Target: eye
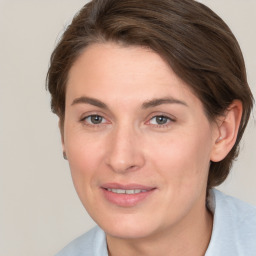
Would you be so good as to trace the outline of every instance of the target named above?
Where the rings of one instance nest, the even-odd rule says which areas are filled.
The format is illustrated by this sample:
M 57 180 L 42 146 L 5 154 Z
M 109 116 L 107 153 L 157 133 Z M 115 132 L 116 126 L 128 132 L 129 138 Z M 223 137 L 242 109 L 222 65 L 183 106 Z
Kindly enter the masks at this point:
M 170 122 L 174 122 L 176 120 L 174 120 L 169 117 L 162 115 L 158 115 L 153 117 L 148 121 L 148 124 L 152 125 L 161 126 L 167 126 Z
M 107 120 L 101 116 L 99 115 L 90 115 L 86 117 L 81 120 L 82 121 L 86 122 L 88 124 L 93 125 L 97 125 L 107 123 Z
M 155 117 L 154 117 L 150 120 L 152 124 L 162 125 L 167 123 L 169 120 L 167 117 L 163 116 L 157 116 Z

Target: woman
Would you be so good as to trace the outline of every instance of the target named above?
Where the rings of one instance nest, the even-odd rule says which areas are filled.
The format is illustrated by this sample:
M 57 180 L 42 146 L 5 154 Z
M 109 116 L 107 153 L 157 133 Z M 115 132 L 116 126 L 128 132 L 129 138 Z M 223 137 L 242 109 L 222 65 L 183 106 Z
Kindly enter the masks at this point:
M 253 102 L 253 97 L 247 83 L 244 61 L 237 41 L 225 23 L 206 6 L 191 0 L 94 0 L 84 6 L 68 27 L 52 55 L 48 76 L 48 88 L 52 97 L 52 110 L 59 116 L 64 158 L 69 161 L 73 182 L 82 203 L 98 226 L 74 241 L 57 255 L 109 255 L 114 256 L 141 255 L 256 255 L 256 208 L 212 189 L 226 179 L 233 161 L 238 153 L 238 146 L 249 118 Z

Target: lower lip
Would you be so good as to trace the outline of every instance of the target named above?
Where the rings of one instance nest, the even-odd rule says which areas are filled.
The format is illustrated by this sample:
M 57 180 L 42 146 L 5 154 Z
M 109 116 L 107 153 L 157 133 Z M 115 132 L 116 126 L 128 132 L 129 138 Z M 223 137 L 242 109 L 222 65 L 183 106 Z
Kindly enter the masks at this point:
M 120 194 L 109 191 L 105 189 L 102 189 L 104 195 L 107 200 L 111 203 L 121 207 L 131 207 L 135 206 L 140 203 L 141 203 L 147 199 L 155 190 L 156 189 L 148 190 L 149 191 L 133 194 Z

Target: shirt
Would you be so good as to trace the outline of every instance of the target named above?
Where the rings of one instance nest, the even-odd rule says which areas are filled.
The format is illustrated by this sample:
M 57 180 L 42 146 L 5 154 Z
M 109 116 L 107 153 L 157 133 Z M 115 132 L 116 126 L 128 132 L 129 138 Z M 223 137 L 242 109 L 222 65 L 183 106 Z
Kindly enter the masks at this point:
M 215 189 L 211 189 L 207 201 L 207 206 L 213 214 L 213 228 L 210 242 L 207 250 L 205 256 L 256 256 L 256 207 L 253 206 L 233 197 L 225 195 L 225 194 Z M 55 256 L 108 256 L 106 240 L 106 236 L 103 230 L 97 226 L 76 239 L 69 244 Z

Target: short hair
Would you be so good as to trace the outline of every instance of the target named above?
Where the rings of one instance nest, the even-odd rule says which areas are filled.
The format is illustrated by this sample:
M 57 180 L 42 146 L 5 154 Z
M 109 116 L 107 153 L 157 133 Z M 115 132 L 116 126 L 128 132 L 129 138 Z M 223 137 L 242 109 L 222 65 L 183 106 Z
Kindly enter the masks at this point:
M 150 48 L 161 56 L 170 66 L 175 73 L 183 80 L 202 103 L 207 117 L 210 121 L 216 120 L 218 116 L 223 115 L 233 100 L 237 99 L 242 102 L 243 110 L 241 121 L 235 145 L 223 160 L 218 162 L 211 162 L 209 172 L 207 188 L 210 188 L 221 184 L 229 174 L 233 161 L 238 155 L 240 141 L 248 121 L 253 104 L 253 97 L 248 85 L 244 60 L 237 40 L 225 22 L 209 8 L 202 4 L 193 0 L 93 0 L 84 6 L 73 19 L 72 23 L 66 29 L 51 56 L 50 64 L 47 76 L 47 87 L 51 95 L 51 110 L 59 116 L 62 128 L 65 116 L 65 94 L 69 71 L 73 64 L 87 46 L 95 43 L 114 42 L 126 46 L 132 45 Z

